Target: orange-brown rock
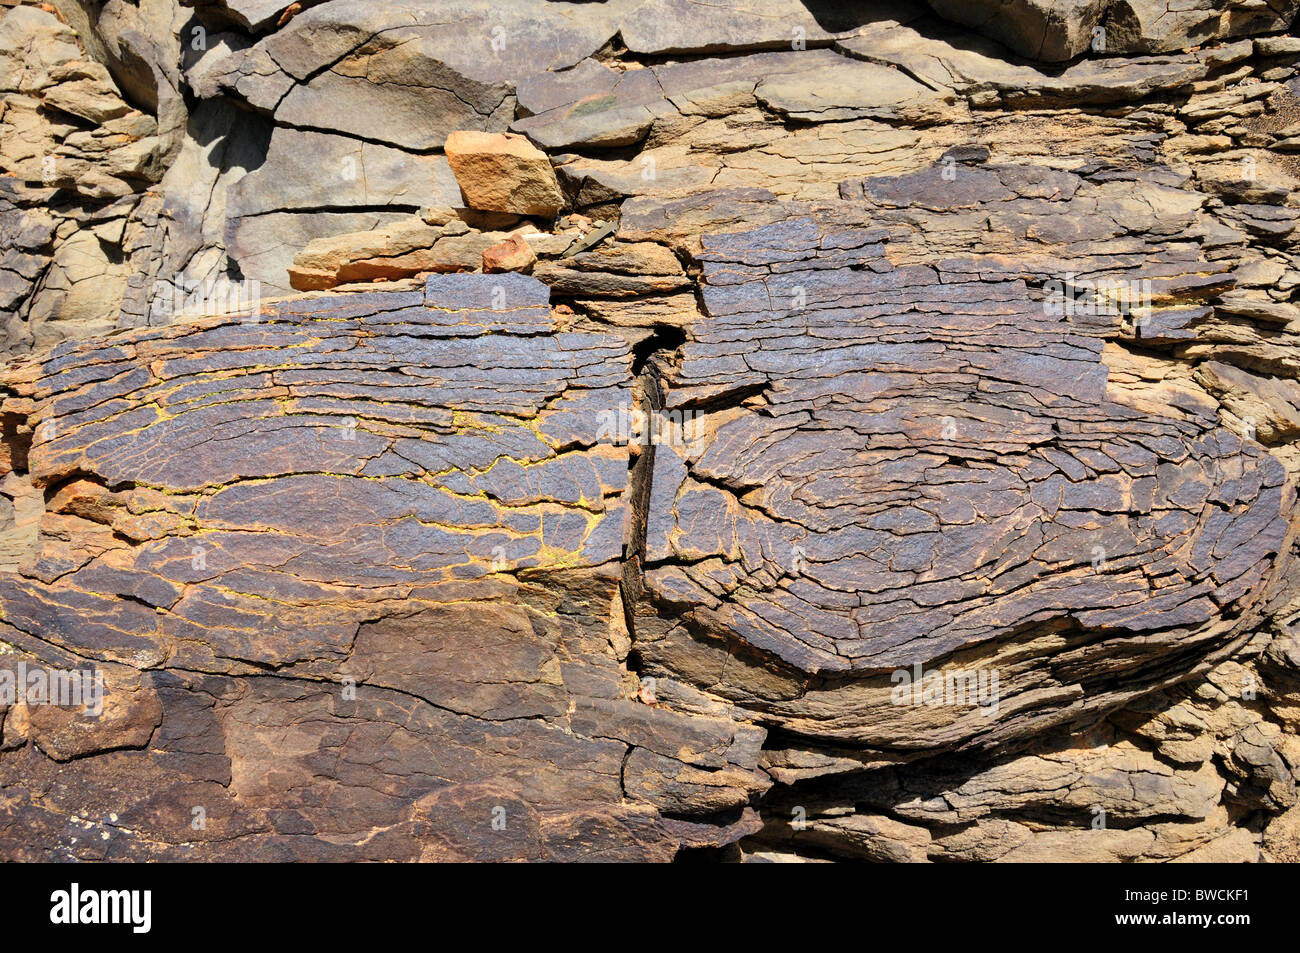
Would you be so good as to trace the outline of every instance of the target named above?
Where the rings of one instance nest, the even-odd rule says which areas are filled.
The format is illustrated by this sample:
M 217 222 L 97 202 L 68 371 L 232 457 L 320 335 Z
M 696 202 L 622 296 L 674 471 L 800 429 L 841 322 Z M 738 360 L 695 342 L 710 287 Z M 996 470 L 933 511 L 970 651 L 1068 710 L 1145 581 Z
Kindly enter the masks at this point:
M 468 204 L 477 210 L 547 217 L 553 216 L 564 206 L 564 199 L 548 157 L 525 138 L 515 134 L 456 131 L 447 136 L 445 148 L 447 159 Z
M 528 272 L 538 258 L 522 237 L 513 235 L 505 241 L 485 249 L 482 254 L 482 270 L 487 273 L 514 272 Z

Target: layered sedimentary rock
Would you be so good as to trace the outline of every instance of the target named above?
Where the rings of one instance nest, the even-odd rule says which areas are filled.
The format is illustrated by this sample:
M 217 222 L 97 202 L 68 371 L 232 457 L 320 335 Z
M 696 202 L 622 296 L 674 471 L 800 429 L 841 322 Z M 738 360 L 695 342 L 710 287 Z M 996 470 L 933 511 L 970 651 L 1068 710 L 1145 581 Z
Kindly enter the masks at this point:
M 1286 541 L 1291 498 L 1282 464 L 1217 423 L 1208 405 L 1169 415 L 1140 410 L 1108 396 L 1101 331 L 1087 316 L 1052 316 L 1030 297 L 1023 279 L 997 276 L 998 260 L 945 260 L 938 266 L 893 266 L 883 231 L 799 219 L 702 240 L 704 311 L 669 378 L 666 407 L 715 406 L 735 393 L 746 398 L 736 410 L 706 412 L 697 442 L 656 448 L 646 531 L 646 579 L 652 598 L 678 606 L 683 627 L 739 640 L 790 667 L 784 698 L 755 700 L 750 686 L 720 678 L 711 688 L 761 706 L 782 727 L 819 736 L 919 748 L 938 739 L 896 715 L 888 674 L 901 667 L 938 665 L 954 656 L 997 669 L 1024 644 L 1050 631 L 1063 642 L 1040 669 L 1003 673 L 1000 718 L 970 717 L 963 734 L 1005 740 L 1038 716 L 1056 722 L 1114 703 L 1130 684 L 1163 678 L 1184 645 L 1208 646 L 1258 595 Z M 1085 646 L 1120 633 L 1133 640 L 1120 674 L 1111 660 L 1090 673 Z M 643 653 L 672 670 L 682 637 L 679 630 Z
M 16 859 L 872 860 L 1294 860 L 1300 857 L 1300 650 L 1295 637 L 1300 413 L 1296 246 L 1297 42 L 1289 4 L 1194 4 L 1172 15 L 1134 3 L 868 4 L 517 3 L 75 3 L 7 12 L 0 56 L 0 291 L 9 361 L 0 393 L 0 672 L 85 674 L 102 692 L 65 705 L 51 693 L 0 695 L 0 855 Z
M 109 729 L 87 738 L 38 720 L 7 734 L 6 787 L 31 793 L 6 807 L 47 832 L 39 852 L 63 843 L 70 856 L 520 858 L 664 859 L 681 843 L 716 842 L 717 813 L 734 812 L 735 835 L 755 828 L 747 801 L 772 783 L 756 767 L 763 731 L 718 710 L 694 717 L 637 703 L 617 594 L 629 494 L 627 448 L 597 443 L 598 408 L 631 405 L 633 358 L 625 341 L 601 333 L 561 332 L 550 315 L 546 286 L 518 275 L 494 279 L 504 298 L 494 308 L 489 287 L 469 276 L 430 280 L 427 292 L 339 296 L 287 304 L 247 321 L 218 320 L 139 333 L 89 348 L 64 348 L 24 386 L 43 421 L 26 459 L 31 480 L 57 488 L 43 524 L 47 537 L 63 524 L 71 548 L 43 545 L 29 575 L 6 576 L 3 598 L 11 651 L 36 667 L 90 652 L 104 661 Z M 64 798 L 46 787 L 66 760 L 101 746 L 134 748 L 93 760 L 93 775 Z M 62 835 L 67 815 L 90 816 L 101 798 L 121 799 L 113 822 L 83 837 L 93 853 L 74 848 Z M 500 808 L 509 836 L 474 822 Z M 206 820 L 197 837 L 189 825 L 194 807 Z

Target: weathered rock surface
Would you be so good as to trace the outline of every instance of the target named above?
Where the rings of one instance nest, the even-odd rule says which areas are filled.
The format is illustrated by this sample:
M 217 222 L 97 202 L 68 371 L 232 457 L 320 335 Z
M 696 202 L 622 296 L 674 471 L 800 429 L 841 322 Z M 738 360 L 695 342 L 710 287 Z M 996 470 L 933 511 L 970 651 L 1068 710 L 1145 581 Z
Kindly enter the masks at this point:
M 1172 5 L 1160 0 L 929 0 L 931 7 L 941 15 L 974 28 L 1027 57 L 1052 62 L 1068 60 L 1091 49 L 1100 53 L 1165 51 L 1190 47 L 1206 41 L 1281 31 L 1290 27 L 1300 5 L 1289 1 L 1256 4 L 1247 0 L 1200 0 Z
M 135 671 L 144 701 L 99 743 L 126 751 L 95 763 L 98 780 L 60 803 L 29 759 L 56 763 L 72 756 L 35 723 L 4 741 L 24 749 L 3 768 L 11 800 L 41 802 L 38 823 L 61 825 L 61 814 L 93 815 L 84 801 L 130 785 L 135 793 L 116 810 L 118 836 L 67 847 L 69 856 L 193 856 L 189 800 L 206 810 L 205 852 L 226 856 L 389 856 L 396 839 L 409 859 L 483 858 L 484 843 L 500 858 L 559 859 L 581 852 L 626 859 L 668 857 L 680 839 L 663 826 L 661 814 L 702 817 L 687 841 L 700 845 L 713 815 L 741 809 L 771 782 L 755 768 L 764 732 L 724 714 L 694 717 L 634 701 L 638 683 L 624 665 L 628 641 L 615 624 L 621 553 L 629 508 L 628 448 L 597 443 L 595 408 L 632 401 L 631 350 L 608 333 L 559 333 L 535 279 L 431 279 L 426 292 L 306 299 L 252 317 L 143 332 L 102 345 L 64 349 L 56 385 L 32 364 L 32 385 L 17 385 L 48 421 L 27 455 L 32 480 L 59 487 L 57 509 L 43 516 L 46 533 L 81 529 L 100 542 L 75 552 L 43 535 L 30 572 L 4 579 L 5 633 L 12 650 L 51 666 L 87 650 L 113 671 Z M 322 785 L 340 790 L 323 814 L 285 800 L 296 787 Z M 123 417 L 139 419 L 140 442 L 96 441 Z M 511 834 L 494 840 L 490 820 L 494 806 L 504 803 Z M 482 808 L 489 825 L 453 824 Z
M 863 3 L 656 0 L 268 4 L 230 0 L 67 2 L 0 17 L 0 299 L 8 364 L 0 381 L 0 856 L 9 859 L 740 860 L 1255 862 L 1297 860 L 1300 698 L 1296 480 L 1300 472 L 1300 79 L 1294 3 Z M 21 670 L 88 672 L 103 681 L 102 711 L 2 690 Z

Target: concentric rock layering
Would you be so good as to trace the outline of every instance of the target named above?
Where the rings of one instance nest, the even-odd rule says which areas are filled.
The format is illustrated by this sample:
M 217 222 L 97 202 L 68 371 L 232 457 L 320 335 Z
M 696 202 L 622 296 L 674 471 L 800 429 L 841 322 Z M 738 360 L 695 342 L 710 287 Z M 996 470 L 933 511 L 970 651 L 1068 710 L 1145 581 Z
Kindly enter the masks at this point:
M 0 20 L 0 300 L 8 365 L 0 384 L 0 856 L 7 859 L 934 860 L 1300 860 L 1300 565 L 1295 561 L 1300 424 L 1300 38 L 1289 35 L 1300 4 L 1091 2 L 867 3 L 647 0 L 560 2 L 62 0 L 13 6 Z M 90 694 L 57 698 L 58 672 Z

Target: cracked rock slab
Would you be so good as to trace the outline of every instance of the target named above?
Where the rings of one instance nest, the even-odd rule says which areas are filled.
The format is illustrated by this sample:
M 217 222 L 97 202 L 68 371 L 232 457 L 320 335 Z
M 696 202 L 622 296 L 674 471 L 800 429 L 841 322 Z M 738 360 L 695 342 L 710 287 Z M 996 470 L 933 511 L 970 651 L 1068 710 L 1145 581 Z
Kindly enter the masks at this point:
M 423 291 L 302 298 L 247 315 L 136 332 L 96 343 L 66 345 L 9 378 L 37 431 L 25 463 L 33 480 L 53 489 L 36 541 L 18 571 L 0 573 L 4 657 L 54 665 L 76 659 L 109 673 L 110 710 L 122 713 L 72 737 L 75 725 L 14 716 L 5 721 L 0 846 L 6 856 L 79 859 L 215 857 L 305 859 L 669 859 L 679 846 L 727 843 L 757 829 L 746 807 L 771 782 L 756 767 L 764 731 L 722 710 L 690 715 L 638 698 L 638 680 L 629 672 L 618 591 L 629 506 L 629 449 L 598 438 L 604 415 L 634 401 L 630 344 L 614 335 L 557 328 L 546 286 L 522 275 L 432 277 Z M 114 817 L 70 838 L 71 818 L 108 818 Z M 208 827 L 196 838 L 190 808 L 203 807 Z M 46 846 L 32 854 L 33 829 Z
M 885 230 L 843 226 L 810 215 L 702 240 L 704 318 L 693 325 L 666 388 L 665 407 L 696 416 L 685 439 L 656 447 L 646 520 L 645 561 L 648 599 L 684 621 L 655 631 L 640 651 L 658 668 L 691 672 L 698 684 L 811 734 L 898 746 L 1018 731 L 1017 696 L 1056 695 L 1058 708 L 1093 708 L 1164 675 L 1169 654 L 1227 641 L 1241 613 L 1260 601 L 1286 552 L 1293 496 L 1279 461 L 1203 413 L 1167 416 L 1127 406 L 1109 393 L 1101 346 L 1108 316 L 1051 314 L 1020 278 L 998 277 L 994 262 L 894 266 Z M 1006 639 L 1029 644 L 1049 634 L 1064 639 L 1061 657 L 1002 671 L 1002 707 L 993 715 L 972 704 L 930 711 L 890 703 L 889 670 L 967 665 L 998 670 Z M 1127 641 L 1123 676 L 1091 668 L 1085 648 Z M 709 658 L 742 645 L 752 661 L 721 668 Z

